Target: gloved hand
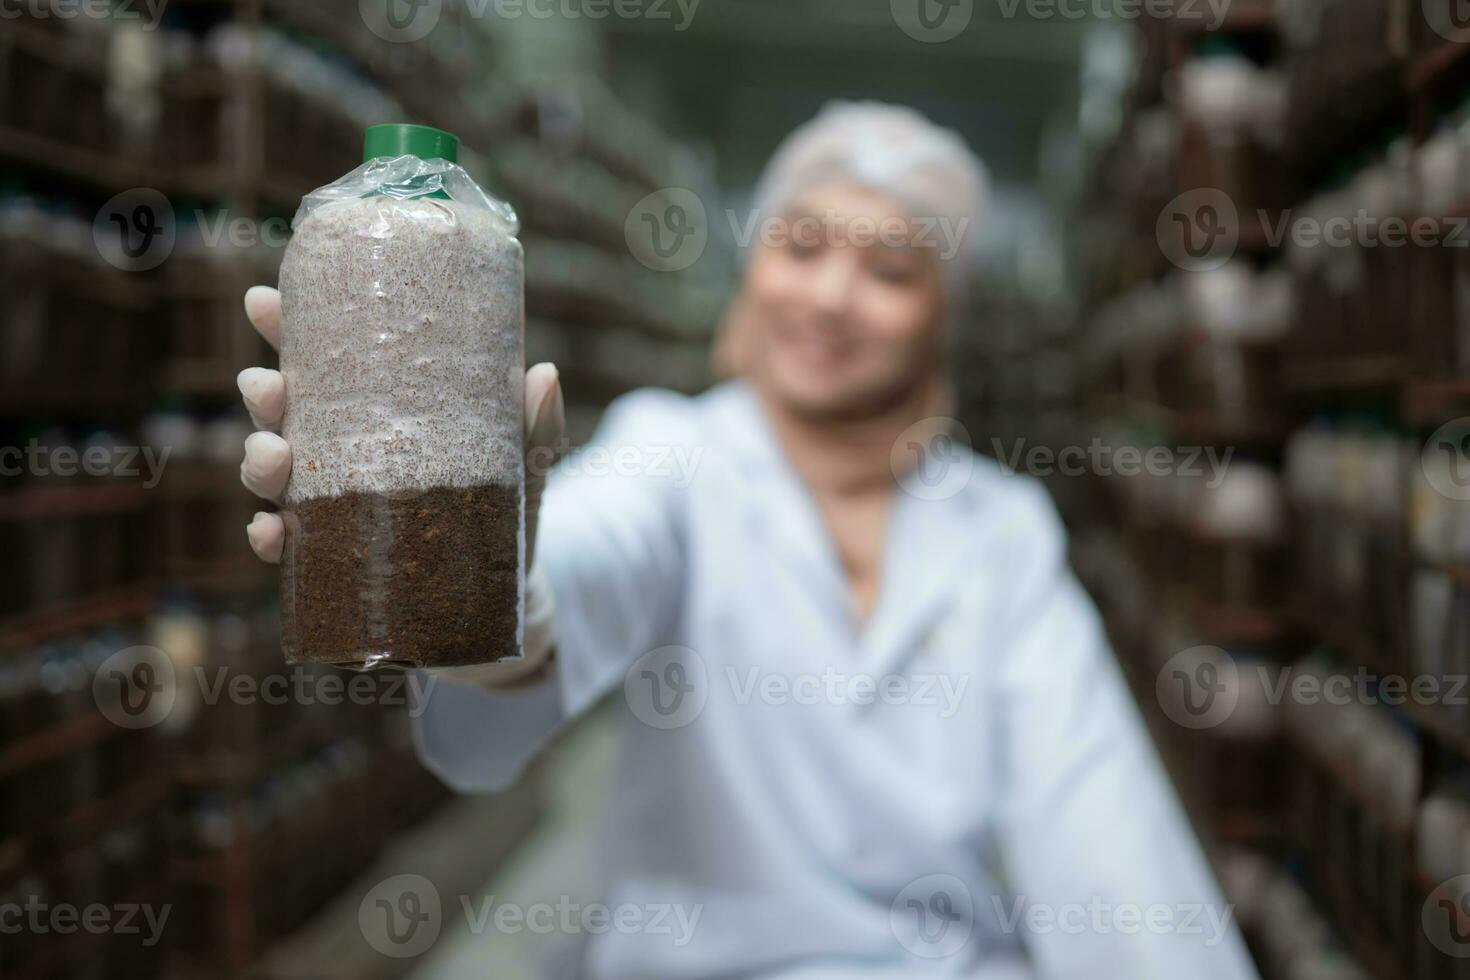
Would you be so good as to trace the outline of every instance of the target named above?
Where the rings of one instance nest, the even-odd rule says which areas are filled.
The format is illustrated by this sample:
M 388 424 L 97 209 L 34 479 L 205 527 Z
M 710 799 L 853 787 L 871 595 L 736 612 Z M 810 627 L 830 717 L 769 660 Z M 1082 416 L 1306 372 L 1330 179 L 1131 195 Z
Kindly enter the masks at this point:
M 553 644 L 551 594 L 544 577 L 534 562 L 537 518 L 546 476 L 545 460 L 554 458 L 564 430 L 564 405 L 557 369 L 548 362 L 530 367 L 525 377 L 525 451 L 527 456 L 525 514 L 528 573 L 523 654 L 522 660 L 435 671 L 442 676 L 492 686 L 508 686 L 538 672 L 548 661 Z M 258 496 L 279 503 L 291 472 L 292 450 L 278 432 L 286 410 L 287 394 L 284 376 L 278 371 L 253 366 L 239 373 L 238 386 L 257 431 L 247 438 L 241 472 L 242 484 Z M 243 304 L 251 323 L 273 347 L 279 347 L 281 326 L 281 302 L 278 290 L 260 285 L 247 290 Z M 279 514 L 258 512 L 246 530 L 251 547 L 265 562 L 280 563 L 285 541 L 285 525 Z

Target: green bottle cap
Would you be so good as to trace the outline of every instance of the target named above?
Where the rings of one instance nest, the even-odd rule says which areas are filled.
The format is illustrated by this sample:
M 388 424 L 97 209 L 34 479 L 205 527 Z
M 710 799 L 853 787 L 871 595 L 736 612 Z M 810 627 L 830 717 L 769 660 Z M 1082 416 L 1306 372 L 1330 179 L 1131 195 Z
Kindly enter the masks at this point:
M 370 127 L 365 131 L 363 155 L 364 162 L 377 158 L 410 155 L 423 159 L 443 159 L 456 164 L 459 141 L 453 134 L 432 127 L 409 124 L 384 124 Z

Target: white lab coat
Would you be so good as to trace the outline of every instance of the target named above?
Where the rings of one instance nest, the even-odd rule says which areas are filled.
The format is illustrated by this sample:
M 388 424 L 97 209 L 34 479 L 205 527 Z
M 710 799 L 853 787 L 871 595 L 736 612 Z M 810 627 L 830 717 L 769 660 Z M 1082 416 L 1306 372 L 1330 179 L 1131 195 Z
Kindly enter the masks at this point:
M 1214 883 L 1107 648 L 1097 612 L 1066 566 L 1064 534 L 1044 488 L 976 456 L 958 493 L 932 500 L 895 490 L 877 604 L 868 621 L 855 629 L 842 570 L 815 506 L 782 455 L 751 390 L 733 383 L 692 399 L 652 390 L 628 395 L 610 407 L 595 444 L 624 451 L 621 475 L 558 474 L 546 494 L 537 551 L 556 601 L 557 668 L 540 688 L 493 694 L 468 686 L 439 684 L 415 730 L 424 762 L 463 792 L 503 787 L 562 724 L 613 692 L 627 758 L 605 808 L 607 905 L 698 909 L 693 939 L 611 930 L 587 936 L 576 975 L 594 978 L 890 978 L 930 976 L 1064 980 L 1241 980 L 1256 977 Z M 657 681 L 683 682 L 688 697 L 668 719 L 648 712 Z M 674 449 L 699 462 L 687 487 L 669 471 Z M 639 658 L 670 643 L 688 649 Z

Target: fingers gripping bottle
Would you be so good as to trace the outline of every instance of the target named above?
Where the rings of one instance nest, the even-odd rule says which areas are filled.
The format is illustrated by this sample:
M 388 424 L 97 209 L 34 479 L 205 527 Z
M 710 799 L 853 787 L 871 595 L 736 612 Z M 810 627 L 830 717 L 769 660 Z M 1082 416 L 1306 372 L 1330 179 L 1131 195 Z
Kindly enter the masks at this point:
M 509 206 L 487 195 L 456 162 L 458 140 L 448 133 L 420 126 L 388 125 L 367 130 L 363 166 L 304 198 L 279 272 L 283 315 L 280 363 L 289 399 L 282 432 L 293 452 L 293 468 L 284 498 L 286 541 L 282 567 L 283 646 L 288 660 L 366 669 L 385 665 L 442 666 L 489 662 L 519 656 L 524 602 L 523 267 L 516 215 Z

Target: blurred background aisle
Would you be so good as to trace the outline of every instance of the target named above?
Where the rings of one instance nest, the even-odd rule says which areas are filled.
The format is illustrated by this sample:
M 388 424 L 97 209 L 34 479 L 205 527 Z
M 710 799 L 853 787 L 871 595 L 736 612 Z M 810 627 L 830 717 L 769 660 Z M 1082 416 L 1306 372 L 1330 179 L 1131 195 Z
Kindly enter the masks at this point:
M 646 384 L 695 393 L 713 381 L 708 350 L 737 273 L 740 230 L 755 178 L 779 139 L 834 97 L 904 102 L 966 135 L 996 178 L 969 324 L 955 339 L 958 417 L 976 449 L 1046 481 L 1073 531 L 1072 561 L 1105 613 L 1116 649 L 1268 980 L 1456 980 L 1470 971 L 1470 439 L 1470 37 L 1452 0 L 1233 0 L 956 3 L 937 22 L 904 0 L 715 0 L 632 4 L 624 17 L 586 0 L 542 6 L 359 0 L 0 0 L 0 681 L 0 908 L 169 908 L 158 931 L 25 929 L 0 936 L 0 978 L 416 977 L 529 976 L 549 943 L 538 936 L 470 934 L 458 898 L 529 904 L 597 893 L 586 844 L 610 736 L 594 716 L 511 793 L 456 801 L 413 758 L 402 678 L 369 677 L 347 698 L 325 672 L 283 667 L 273 572 L 249 556 L 243 531 L 258 503 L 239 487 L 238 369 L 274 361 L 239 309 L 245 286 L 273 282 L 299 197 L 355 167 L 364 126 L 408 119 L 456 132 L 470 173 L 520 211 L 526 255 L 527 359 L 561 366 L 573 444 L 588 437 L 608 400 Z M 408 872 L 432 877 L 446 901 L 441 939 L 412 959 L 383 955 L 358 916 L 379 881 Z M 643 220 L 667 218 L 670 187 L 692 193 L 700 251 L 687 263 L 650 260 Z M 166 650 L 166 666 L 130 650 Z

